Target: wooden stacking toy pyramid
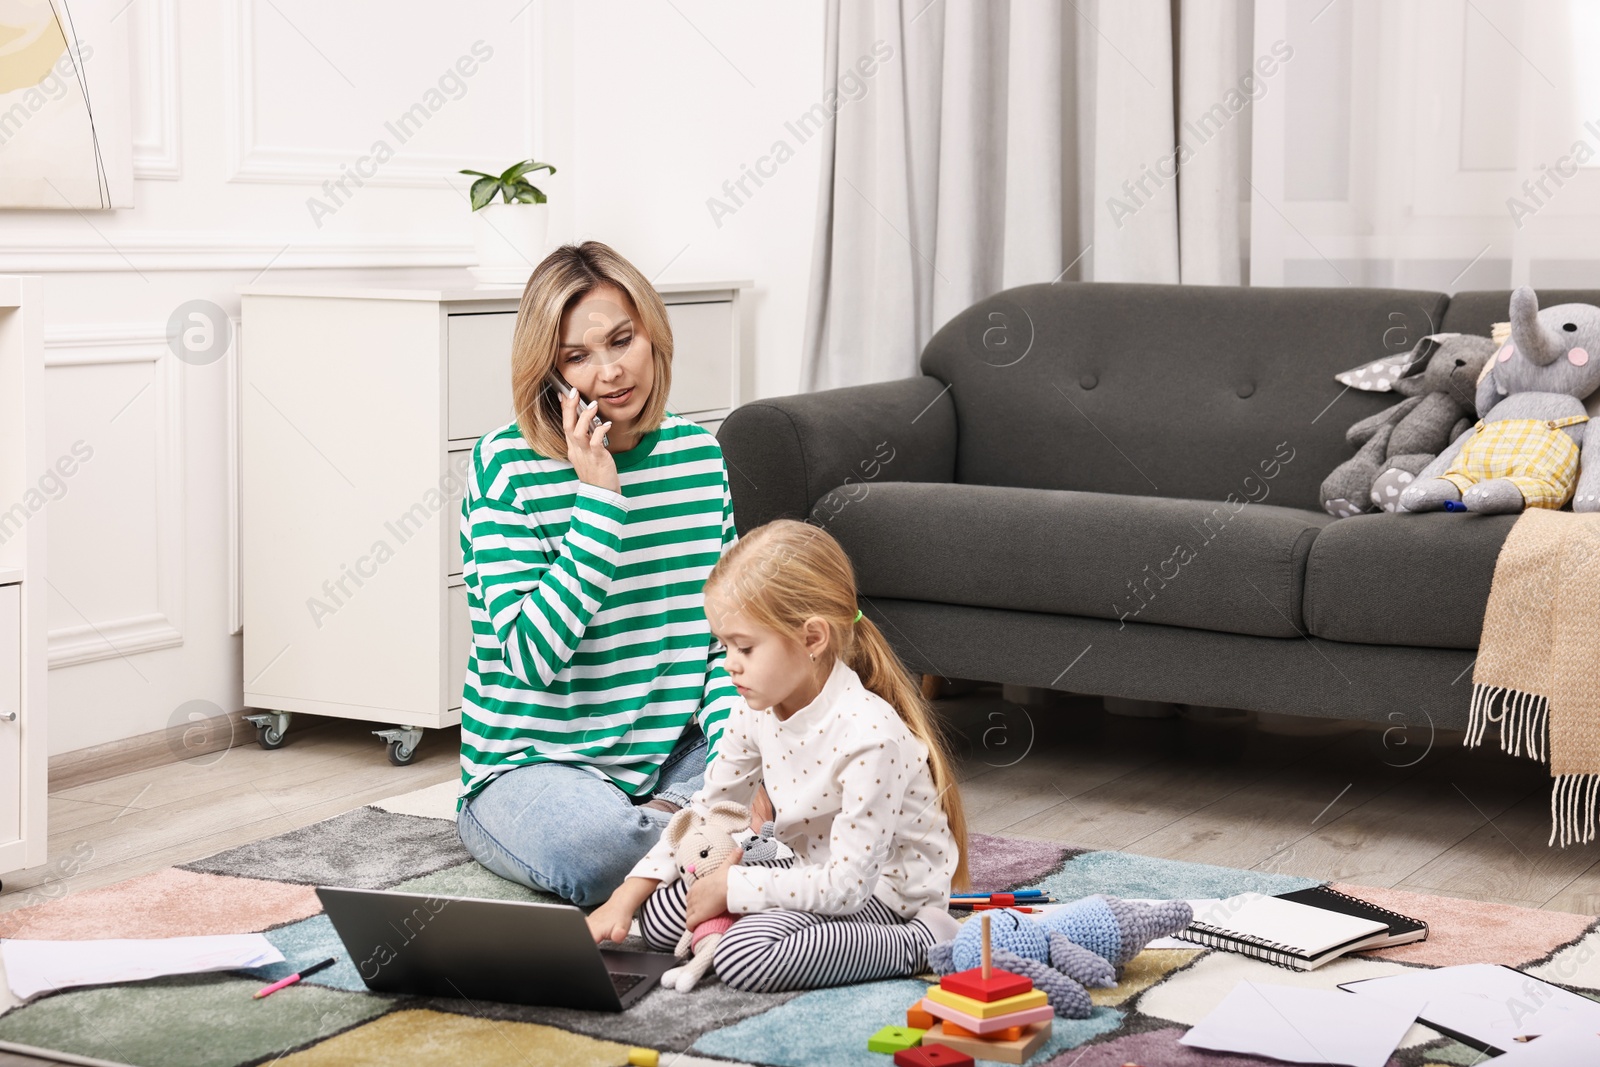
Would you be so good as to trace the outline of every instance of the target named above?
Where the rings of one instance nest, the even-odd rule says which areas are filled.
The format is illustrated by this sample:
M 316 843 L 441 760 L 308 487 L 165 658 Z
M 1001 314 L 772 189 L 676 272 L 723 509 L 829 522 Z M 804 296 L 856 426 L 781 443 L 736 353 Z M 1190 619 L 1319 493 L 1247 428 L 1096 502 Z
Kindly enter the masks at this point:
M 981 915 L 981 967 L 944 976 L 907 1015 L 929 1023 L 923 1035 L 923 1047 L 939 1044 L 976 1058 L 1022 1064 L 1050 1038 L 1054 1012 L 1042 990 L 1035 989 L 1030 979 L 992 966 L 989 915 Z

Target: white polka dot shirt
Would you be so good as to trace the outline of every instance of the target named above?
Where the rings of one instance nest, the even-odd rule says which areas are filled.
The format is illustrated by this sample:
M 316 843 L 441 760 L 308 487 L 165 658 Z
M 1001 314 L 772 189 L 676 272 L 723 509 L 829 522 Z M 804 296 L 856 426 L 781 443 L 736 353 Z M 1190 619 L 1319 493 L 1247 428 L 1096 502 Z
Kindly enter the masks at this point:
M 703 786 L 691 803 L 706 806 L 726 799 L 749 805 L 763 781 L 776 812 L 776 837 L 796 853 L 797 861 L 791 868 L 734 867 L 728 874 L 729 910 L 737 914 L 783 909 L 842 915 L 857 911 L 873 895 L 907 919 L 925 905 L 946 906 L 959 856 L 927 764 L 927 749 L 886 701 L 865 688 L 855 671 L 838 659 L 817 698 L 784 721 L 768 710 L 753 710 L 741 699 L 734 703 Z M 676 877 L 669 846 L 660 841 L 629 874 L 669 882 Z

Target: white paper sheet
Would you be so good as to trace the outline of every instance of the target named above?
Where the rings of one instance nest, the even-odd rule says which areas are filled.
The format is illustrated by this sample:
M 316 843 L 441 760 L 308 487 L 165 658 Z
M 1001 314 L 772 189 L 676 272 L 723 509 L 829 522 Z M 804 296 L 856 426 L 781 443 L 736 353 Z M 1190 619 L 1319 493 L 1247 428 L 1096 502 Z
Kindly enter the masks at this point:
M 1418 1005 L 1421 1020 L 1507 1052 L 1521 1044 L 1516 1039 L 1581 1026 L 1600 1031 L 1600 1003 L 1541 981 L 1505 966 L 1473 964 L 1435 969 L 1419 969 L 1392 976 L 1349 983 L 1341 987 L 1358 995 Z
M 78 986 L 138 980 L 167 975 L 256 967 L 284 961 L 285 957 L 260 933 L 150 939 L 61 940 L 0 939 L 6 980 L 16 997 L 26 1000 L 42 992 Z
M 1312 989 L 1241 981 L 1216 1008 L 1180 1039 L 1180 1044 L 1213 1050 L 1258 1055 L 1291 1062 L 1344 1065 L 1348 1067 L 1383 1067 L 1416 1018 L 1415 1007 L 1334 990 Z
M 5 979 L 4 956 L 0 953 L 0 1017 L 16 1007 L 20 1006 L 22 1002 L 10 989 L 9 984 Z
M 1593 1027 L 1575 1026 L 1543 1035 L 1527 1042 L 1515 1044 L 1512 1049 L 1484 1063 L 1492 1063 L 1498 1067 L 1572 1067 L 1579 1064 L 1589 1065 L 1600 1064 L 1600 1035 Z

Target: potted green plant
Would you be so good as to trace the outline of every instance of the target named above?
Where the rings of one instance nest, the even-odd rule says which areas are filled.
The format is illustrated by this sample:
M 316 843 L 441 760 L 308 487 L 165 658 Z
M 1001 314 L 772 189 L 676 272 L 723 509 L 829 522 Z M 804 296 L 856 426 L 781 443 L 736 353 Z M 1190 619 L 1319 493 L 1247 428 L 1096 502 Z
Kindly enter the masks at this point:
M 547 195 L 529 181 L 529 176 L 543 170 L 554 176 L 556 167 L 530 159 L 518 162 L 497 175 L 463 168 L 459 173 L 475 177 L 469 192 L 478 265 L 468 269 L 482 282 L 517 283 L 525 281 L 544 254 L 548 222 Z

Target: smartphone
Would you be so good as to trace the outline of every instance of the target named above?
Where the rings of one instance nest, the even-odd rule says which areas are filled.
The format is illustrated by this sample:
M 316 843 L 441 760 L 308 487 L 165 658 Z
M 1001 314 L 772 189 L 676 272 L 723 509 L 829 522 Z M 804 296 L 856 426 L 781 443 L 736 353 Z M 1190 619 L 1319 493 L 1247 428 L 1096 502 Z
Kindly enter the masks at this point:
M 563 396 L 571 396 L 577 391 L 571 386 L 558 376 L 554 376 L 553 380 Z M 603 421 L 599 416 L 597 411 L 590 423 L 591 430 L 600 426 Z M 609 434 L 601 436 L 603 445 L 609 445 Z M 579 401 L 586 405 L 587 401 L 580 394 Z

